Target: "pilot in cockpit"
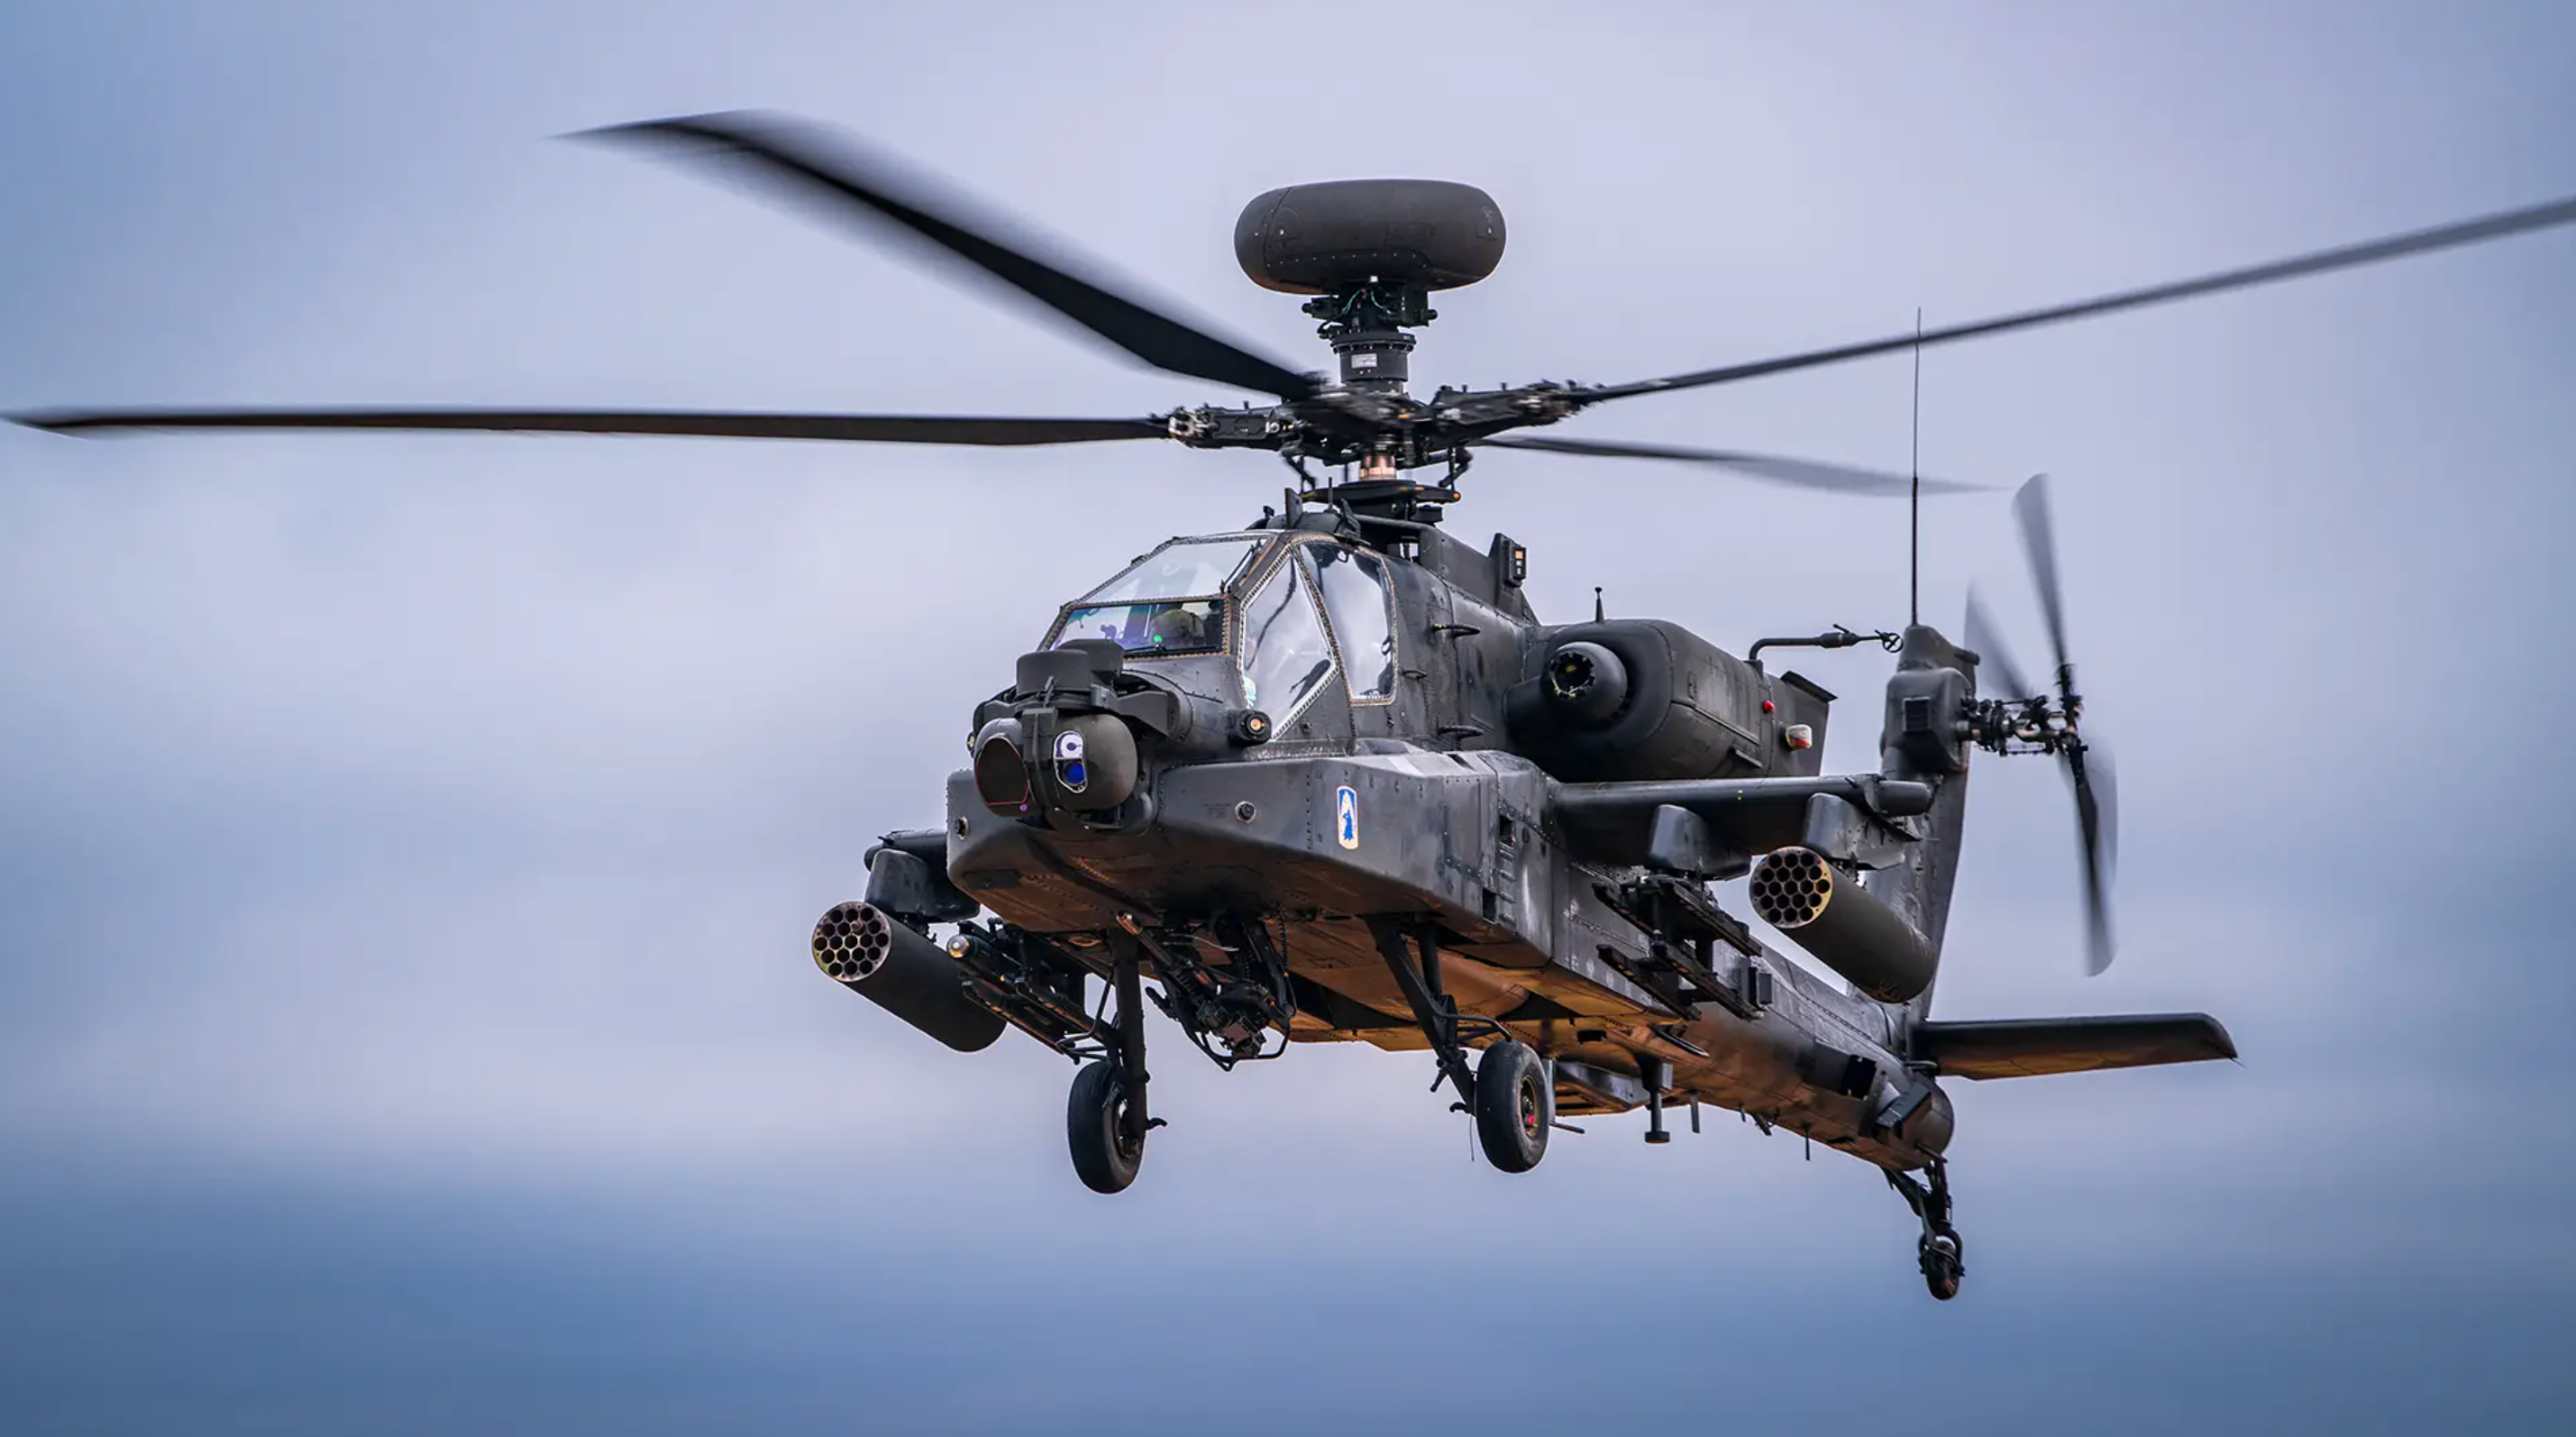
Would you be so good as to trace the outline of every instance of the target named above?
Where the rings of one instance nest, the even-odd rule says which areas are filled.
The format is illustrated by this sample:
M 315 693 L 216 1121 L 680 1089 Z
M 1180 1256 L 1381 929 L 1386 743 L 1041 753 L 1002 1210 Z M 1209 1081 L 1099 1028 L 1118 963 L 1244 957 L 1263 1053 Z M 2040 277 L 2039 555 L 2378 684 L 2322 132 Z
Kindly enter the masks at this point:
M 1149 644 L 1151 648 L 1177 651 L 1195 650 L 1209 647 L 1205 616 L 1187 606 L 1173 605 L 1154 615 L 1149 626 Z

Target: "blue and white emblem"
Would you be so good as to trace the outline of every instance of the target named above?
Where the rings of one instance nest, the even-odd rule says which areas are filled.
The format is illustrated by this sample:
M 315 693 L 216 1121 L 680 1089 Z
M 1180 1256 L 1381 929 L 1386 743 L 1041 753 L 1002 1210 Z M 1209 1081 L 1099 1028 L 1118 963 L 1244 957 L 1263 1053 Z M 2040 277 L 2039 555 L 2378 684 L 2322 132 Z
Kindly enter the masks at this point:
M 1067 730 L 1058 734 L 1054 742 L 1055 760 L 1059 780 L 1068 791 L 1079 794 L 1087 788 L 1087 771 L 1085 743 L 1080 732 Z
M 1339 846 L 1347 850 L 1356 850 L 1359 846 L 1358 805 L 1356 791 L 1351 786 L 1345 785 L 1336 789 L 1336 836 Z

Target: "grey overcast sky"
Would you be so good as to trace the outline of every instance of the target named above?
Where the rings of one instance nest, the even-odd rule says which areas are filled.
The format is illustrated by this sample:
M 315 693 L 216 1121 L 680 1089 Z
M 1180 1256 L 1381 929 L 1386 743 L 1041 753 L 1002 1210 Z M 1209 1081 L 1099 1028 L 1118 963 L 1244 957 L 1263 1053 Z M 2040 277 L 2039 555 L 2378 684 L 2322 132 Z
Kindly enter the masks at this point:
M 932 821 L 969 712 L 1065 597 L 1162 535 L 1234 526 L 1276 494 L 1281 471 L 1257 456 L 488 437 L 0 438 L 0 1427 L 30 1432 L 1314 1431 L 1903 1424 L 1916 1431 L 2564 1431 L 2576 1297 L 2566 913 L 2576 235 L 2563 234 L 1933 354 L 1922 379 L 1926 471 L 1998 483 L 2052 471 L 2090 717 L 2123 763 L 2122 962 L 2083 980 L 2066 797 L 2039 764 L 1983 772 L 1940 1011 L 1960 1016 L 2205 1008 L 2232 1025 L 2244 1063 L 1962 1087 L 1954 1167 L 1973 1274 L 1957 1304 L 1930 1304 L 1910 1268 L 1911 1220 L 1870 1169 L 1727 1120 L 1661 1151 L 1609 1120 L 1517 1180 L 1473 1162 L 1420 1057 L 1319 1049 L 1228 1077 L 1178 1056 L 1157 1066 L 1171 1124 L 1136 1190 L 1096 1199 L 1064 1162 L 1062 1062 L 1018 1039 L 960 1058 L 814 977 L 801 946 L 879 831 Z M 1252 193 L 1296 180 L 1409 172 L 1482 184 L 1511 220 L 1502 271 L 1444 302 L 1414 362 L 1427 382 L 1635 378 L 1977 315 L 2576 193 L 2576 10 L 2554 3 L 1380 5 L 15 4 L 0 21 L 0 409 L 159 402 L 660 405 L 1122 414 L 1233 396 L 1133 369 L 1050 327 L 697 177 L 549 136 L 711 107 L 774 106 L 851 128 L 960 178 L 1275 352 L 1318 363 L 1308 321 L 1234 271 L 1228 227 Z M 1454 522 L 1530 542 L 1539 609 L 1669 615 L 1718 640 L 1904 618 L 1903 511 L 1639 465 L 1495 454 Z M 1905 463 L 1908 379 L 1902 359 L 1601 409 L 1563 432 Z M 2000 500 L 1927 511 L 1926 616 L 1951 622 L 1971 575 L 1992 585 L 2028 665 L 2041 645 Z M 1850 696 L 1830 757 L 1865 766 L 1880 662 L 1857 651 L 1806 667 Z

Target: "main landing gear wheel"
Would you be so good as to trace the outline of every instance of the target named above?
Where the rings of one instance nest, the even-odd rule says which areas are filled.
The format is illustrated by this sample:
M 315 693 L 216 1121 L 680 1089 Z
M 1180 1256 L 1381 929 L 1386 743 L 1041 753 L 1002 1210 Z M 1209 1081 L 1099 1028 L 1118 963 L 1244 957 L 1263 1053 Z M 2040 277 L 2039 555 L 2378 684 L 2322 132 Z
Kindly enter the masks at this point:
M 1497 1170 L 1513 1173 L 1528 1172 L 1543 1158 L 1553 1117 L 1552 1088 L 1544 1065 L 1530 1045 L 1510 1040 L 1487 1049 L 1476 1070 L 1474 1108 L 1478 1136 L 1485 1155 Z
M 1133 1182 L 1141 1165 L 1143 1138 L 1131 1142 L 1124 1135 L 1127 1098 L 1121 1069 L 1113 1059 L 1094 1060 L 1081 1069 L 1072 1084 L 1068 1100 L 1067 1129 L 1071 1157 L 1076 1172 L 1086 1186 L 1104 1195 L 1120 1192 Z
M 1930 1293 L 1936 1300 L 1949 1301 L 1957 1295 L 1963 1273 L 1962 1248 L 1957 1233 L 1945 1231 L 1922 1238 L 1919 1242 L 1919 1264 Z

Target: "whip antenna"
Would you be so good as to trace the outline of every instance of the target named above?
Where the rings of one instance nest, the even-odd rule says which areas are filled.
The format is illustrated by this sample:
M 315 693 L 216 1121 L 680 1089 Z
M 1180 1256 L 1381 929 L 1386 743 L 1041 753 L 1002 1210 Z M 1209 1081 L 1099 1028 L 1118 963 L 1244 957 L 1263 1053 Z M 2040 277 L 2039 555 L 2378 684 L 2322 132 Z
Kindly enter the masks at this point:
M 1920 503 L 1921 481 L 1919 469 L 1921 345 L 1923 330 L 1923 311 L 1918 305 L 1915 326 L 1915 343 L 1913 349 L 1912 418 L 1912 451 L 1910 460 L 1909 531 L 1909 626 L 1919 624 Z

